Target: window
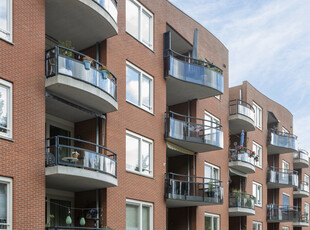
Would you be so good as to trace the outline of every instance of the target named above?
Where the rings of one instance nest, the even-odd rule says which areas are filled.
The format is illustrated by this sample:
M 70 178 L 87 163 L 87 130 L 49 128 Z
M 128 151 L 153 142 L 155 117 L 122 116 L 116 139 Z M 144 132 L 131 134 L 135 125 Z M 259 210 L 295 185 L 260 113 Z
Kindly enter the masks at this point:
M 286 128 L 282 127 L 282 132 L 286 134 L 289 134 L 289 132 Z
M 134 0 L 127 0 L 126 3 L 126 31 L 141 42 L 148 47 L 148 48 L 153 49 L 153 14 L 141 5 L 138 1 Z
M 305 217 L 306 215 L 307 220 L 309 220 L 309 203 L 305 202 L 304 207 Z
M 304 178 L 305 186 L 304 187 L 305 191 L 309 192 L 309 176 L 306 174 L 304 174 Z
M 219 220 L 220 219 L 219 215 L 212 214 L 206 213 L 205 214 L 205 229 L 208 230 L 218 230 L 220 229 L 220 225 Z
M 258 183 L 254 182 L 253 183 L 253 195 L 255 198 L 255 205 L 258 206 L 262 207 L 262 185 Z
M 282 230 L 289 230 L 289 227 L 285 226 L 284 227 L 283 225 Z
M 262 129 L 262 108 L 255 103 L 253 101 L 253 107 L 255 111 L 254 119 L 255 123 L 255 126 L 259 128 L 260 129 Z
M 0 178 L 0 229 L 4 229 L 11 230 L 12 228 L 12 183 L 13 183 L 11 178 L 1 177 Z
M 206 179 L 205 183 L 208 183 L 212 181 L 213 185 L 215 181 L 211 180 L 212 179 L 216 180 L 220 180 L 220 171 L 219 167 L 213 165 L 208 163 L 205 163 L 205 177 L 210 179 Z
M 282 196 L 282 205 L 285 207 L 289 207 L 289 202 L 290 196 L 287 194 L 283 193 Z
M 153 78 L 138 68 L 131 64 L 127 62 L 126 71 L 126 99 L 127 101 L 136 105 L 147 111 L 152 112 L 153 112 Z
M 290 172 L 289 171 L 289 163 L 284 160 L 282 160 L 282 169 L 284 173 Z
M 129 131 L 126 131 L 126 168 L 128 171 L 153 177 L 153 141 L 151 140 L 136 134 Z
M 212 115 L 206 111 L 205 112 L 205 121 L 204 123 L 205 127 L 204 134 L 205 142 L 210 144 L 220 146 L 218 147 L 223 147 L 223 137 L 224 136 L 220 135 L 220 119 Z
M 0 38 L 4 39 L 10 42 L 12 42 L 12 0 L 1 0 L 0 3 Z
M 254 222 L 253 220 L 253 230 L 262 230 L 262 223 L 260 222 Z
M 126 199 L 126 230 L 153 230 L 153 204 L 149 203 Z
M 255 165 L 262 168 L 262 146 L 258 144 L 255 142 L 253 142 L 253 149 L 252 149 L 255 153 L 255 155 L 258 155 L 258 161 L 255 161 Z
M 0 137 L 11 138 L 12 138 L 12 84 L 6 81 L 0 79 Z

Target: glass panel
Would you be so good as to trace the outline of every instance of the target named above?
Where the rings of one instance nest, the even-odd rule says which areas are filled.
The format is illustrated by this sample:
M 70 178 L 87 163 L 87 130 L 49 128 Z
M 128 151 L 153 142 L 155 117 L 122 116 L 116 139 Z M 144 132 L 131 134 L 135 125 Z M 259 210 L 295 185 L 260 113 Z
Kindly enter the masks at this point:
M 214 228 L 212 229 L 217 230 L 219 229 L 219 218 L 218 217 L 214 217 L 213 220 L 213 222 Z
M 150 93 L 151 81 L 150 79 L 144 76 L 142 78 L 141 95 L 142 93 L 142 106 L 148 107 L 146 108 L 149 110 L 151 110 L 151 97 Z
M 50 201 L 50 214 L 55 216 L 54 217 L 53 220 L 51 224 L 53 226 L 67 226 L 66 223 L 66 218 L 68 215 L 68 208 L 66 207 L 71 207 L 71 202 L 69 201 L 52 199 Z
M 146 43 L 149 46 L 151 46 L 151 16 L 146 13 L 144 10 L 142 13 L 142 22 L 141 26 L 142 30 L 142 41 Z
M 8 17 L 7 13 L 8 11 L 8 1 L 6 0 L 1 0 L 0 3 L 0 28 L 3 30 L 8 31 L 8 21 L 7 23 Z
M 142 210 L 142 230 L 150 230 L 150 208 L 148 207 L 144 207 L 143 205 Z
M 127 204 L 126 207 L 126 230 L 139 230 L 139 206 L 131 205 Z
M 139 158 L 139 139 L 128 135 L 126 137 L 126 169 L 138 171 L 138 172 L 140 171 L 139 166 L 140 161 Z
M 8 110 L 7 106 L 8 102 L 8 91 L 7 87 L 0 85 L 0 132 L 6 133 L 8 132 L 7 127 L 8 129 Z
M 139 7 L 131 1 L 129 0 L 127 0 L 126 21 L 126 29 L 130 34 L 139 39 Z
M 284 194 L 282 196 L 283 202 L 283 206 L 289 206 L 289 196 L 288 196 Z
M 212 227 L 212 217 L 206 216 L 205 219 L 205 230 L 213 230 Z
M 131 102 L 137 105 L 140 105 L 140 101 L 139 96 L 140 98 L 139 91 L 139 79 L 140 75 L 139 72 L 138 72 L 131 68 L 127 66 L 126 69 L 126 99 Z
M 148 174 L 152 173 L 151 172 L 150 169 L 151 171 L 150 164 L 150 150 L 151 144 L 147 142 L 143 141 L 142 142 L 142 147 L 141 151 L 142 159 L 142 171 Z
M 5 184 L 0 184 L 0 223 L 7 223 L 7 194 L 7 185 Z M 1 224 L 0 227 L 1 229 Z M 6 229 L 5 227 L 4 229 Z

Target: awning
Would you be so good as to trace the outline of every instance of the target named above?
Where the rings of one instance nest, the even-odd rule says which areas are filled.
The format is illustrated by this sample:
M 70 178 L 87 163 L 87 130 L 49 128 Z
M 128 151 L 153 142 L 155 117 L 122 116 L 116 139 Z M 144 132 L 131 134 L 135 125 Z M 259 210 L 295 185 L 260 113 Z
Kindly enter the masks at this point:
M 186 154 L 190 155 L 194 155 L 196 153 L 192 151 L 191 151 L 176 145 L 169 142 L 166 142 L 167 148 L 169 148 L 171 150 Z
M 247 178 L 247 174 L 245 173 L 243 173 L 237 170 L 229 168 L 230 175 L 235 176 L 239 176 Z

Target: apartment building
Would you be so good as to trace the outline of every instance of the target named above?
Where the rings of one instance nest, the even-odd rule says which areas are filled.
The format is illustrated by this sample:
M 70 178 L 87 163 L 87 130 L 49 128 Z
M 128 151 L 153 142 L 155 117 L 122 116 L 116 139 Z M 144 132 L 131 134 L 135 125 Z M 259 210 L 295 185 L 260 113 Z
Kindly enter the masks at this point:
M 65 229 L 170 230 L 282 229 L 308 229 L 309 197 L 309 160 L 307 151 L 297 149 L 296 138 L 293 134 L 293 116 L 285 108 L 263 95 L 247 82 L 229 89 L 229 74 L 228 49 L 206 29 L 166 0 L 151 1 L 147 0 L 39 0 L 33 1 L 1 0 L 0 5 L 0 223 L 0 229 L 30 229 L 61 230 Z

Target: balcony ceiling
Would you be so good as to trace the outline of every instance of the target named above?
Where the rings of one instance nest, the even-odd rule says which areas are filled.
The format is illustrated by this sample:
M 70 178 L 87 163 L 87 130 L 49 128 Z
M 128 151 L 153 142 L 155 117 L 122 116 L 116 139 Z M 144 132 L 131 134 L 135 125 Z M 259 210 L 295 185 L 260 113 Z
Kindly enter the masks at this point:
M 185 54 L 192 51 L 192 45 L 186 40 L 177 32 L 172 28 L 168 25 L 167 26 L 167 32 L 170 31 L 171 33 L 171 46 L 172 50 L 181 54 Z M 193 34 L 194 36 L 194 32 L 193 30 Z

